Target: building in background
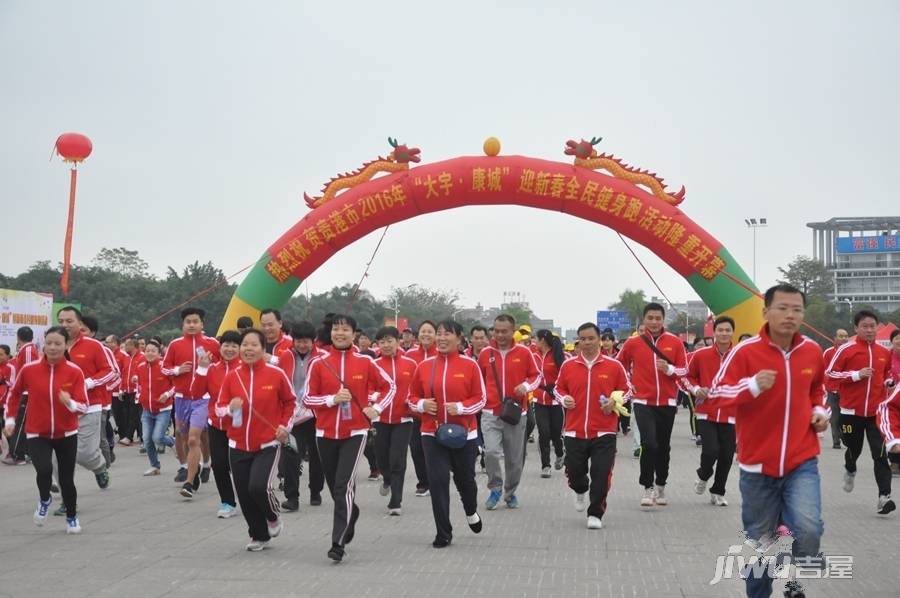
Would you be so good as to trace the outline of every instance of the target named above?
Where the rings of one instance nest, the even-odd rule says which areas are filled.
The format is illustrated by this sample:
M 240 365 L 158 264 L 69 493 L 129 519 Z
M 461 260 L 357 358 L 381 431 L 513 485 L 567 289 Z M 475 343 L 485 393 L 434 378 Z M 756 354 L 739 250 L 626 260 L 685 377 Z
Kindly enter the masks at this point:
M 900 217 L 866 217 L 862 218 L 833 218 L 827 221 L 806 224 L 813 232 L 813 257 L 827 268 L 833 275 L 834 289 L 831 298 L 834 302 L 847 304 L 852 308 L 857 305 L 870 305 L 884 314 L 900 309 Z

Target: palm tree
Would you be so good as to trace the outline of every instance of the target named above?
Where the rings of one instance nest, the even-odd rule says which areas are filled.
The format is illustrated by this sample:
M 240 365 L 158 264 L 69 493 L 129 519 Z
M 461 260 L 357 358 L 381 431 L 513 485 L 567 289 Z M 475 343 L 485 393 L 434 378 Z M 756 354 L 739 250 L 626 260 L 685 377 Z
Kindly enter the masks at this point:
M 640 323 L 644 307 L 647 302 L 644 290 L 638 290 L 634 291 L 626 288 L 620 295 L 617 302 L 610 305 L 608 309 L 627 312 L 634 323 L 636 328 Z

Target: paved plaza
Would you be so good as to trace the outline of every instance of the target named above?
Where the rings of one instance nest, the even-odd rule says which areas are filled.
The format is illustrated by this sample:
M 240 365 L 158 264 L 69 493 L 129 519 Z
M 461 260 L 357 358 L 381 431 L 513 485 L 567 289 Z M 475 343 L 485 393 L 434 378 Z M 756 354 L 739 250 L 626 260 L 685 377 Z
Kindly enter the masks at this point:
M 214 484 L 203 487 L 191 503 L 181 498 L 172 479 L 177 468 L 171 451 L 163 457 L 163 476 L 147 478 L 140 476 L 148 464 L 136 447 L 118 447 L 110 490 L 99 491 L 90 472 L 76 470 L 83 535 L 65 536 L 63 517 L 50 517 L 45 528 L 37 528 L 30 520 L 37 498 L 32 467 L 1 467 L 0 477 L 0 596 L 116 597 L 170 596 L 439 597 L 546 598 L 742 596 L 744 582 L 729 579 L 712 586 L 717 557 L 742 540 L 736 469 L 728 482 L 728 508 L 713 507 L 692 491 L 699 452 L 689 437 L 687 411 L 679 412 L 673 439 L 673 466 L 668 487 L 669 505 L 645 512 L 639 508 L 638 463 L 631 455 L 631 438 L 621 438 L 604 530 L 586 530 L 584 513 L 576 513 L 561 471 L 548 480 L 540 478 L 536 444 L 530 444 L 518 510 L 480 511 L 486 523 L 478 536 L 469 532 L 454 490 L 450 513 L 456 528 L 452 546 L 439 551 L 431 547 L 434 531 L 429 499 L 413 497 L 414 479 L 410 463 L 402 517 L 387 517 L 377 483 L 360 478 L 357 495 L 362 514 L 344 563 L 334 565 L 325 555 L 330 544 L 331 502 L 326 495 L 321 507 L 311 507 L 302 492 L 300 512 L 285 514 L 286 531 L 261 553 L 245 552 L 246 526 L 241 516 L 222 521 L 214 516 L 218 505 Z M 821 459 L 825 528 L 823 549 L 827 554 L 853 556 L 853 578 L 809 581 L 808 596 L 900 597 L 898 519 L 875 516 L 876 492 L 867 450 L 863 455 L 855 492 L 848 495 L 841 490 L 841 452 L 830 448 L 830 434 Z M 487 497 L 485 475 L 478 475 L 480 504 Z

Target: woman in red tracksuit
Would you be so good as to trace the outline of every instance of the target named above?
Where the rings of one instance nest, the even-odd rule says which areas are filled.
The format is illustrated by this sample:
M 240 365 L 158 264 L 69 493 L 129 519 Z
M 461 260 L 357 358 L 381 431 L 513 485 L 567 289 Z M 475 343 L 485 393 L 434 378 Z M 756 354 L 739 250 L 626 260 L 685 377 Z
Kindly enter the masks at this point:
M 82 370 L 64 357 L 69 336 L 63 327 L 52 327 L 45 332 L 44 359 L 32 362 L 22 368 L 8 397 L 8 413 L 16 415 L 22 394 L 28 394 L 28 410 L 24 425 L 29 451 L 36 474 L 40 500 L 34 515 L 34 522 L 41 527 L 45 521 L 52 500 L 50 491 L 52 480 L 52 456 L 55 452 L 58 465 L 58 479 L 67 518 L 67 533 L 76 534 L 82 532 L 76 510 L 77 491 L 74 483 L 79 415 L 86 412 L 89 402 Z M 5 428 L 7 436 L 11 435 L 15 427 L 15 418 L 6 417 Z
M 344 546 L 354 538 L 359 509 L 355 502 L 355 485 L 357 468 L 363 453 L 370 424 L 393 400 L 395 393 L 394 382 L 372 359 L 353 350 L 352 344 L 356 323 L 352 316 L 336 315 L 331 319 L 331 335 L 332 345 L 328 354 L 314 359 L 310 364 L 307 374 L 304 404 L 313 409 L 316 415 L 317 445 L 326 481 L 334 501 L 332 544 L 327 556 L 338 563 L 345 554 Z M 377 402 L 369 405 L 368 397 L 377 391 L 379 398 Z
M 421 362 L 415 373 L 408 398 L 409 406 L 421 414 L 422 443 L 428 472 L 433 515 L 437 532 L 432 545 L 436 548 L 448 547 L 452 540 L 452 528 L 449 515 L 449 484 L 451 472 L 462 501 L 468 525 L 476 534 L 482 530 L 482 521 L 477 512 L 477 490 L 474 467 L 478 441 L 476 414 L 485 406 L 486 392 L 480 369 L 476 361 L 459 354 L 459 344 L 463 336 L 463 328 L 456 321 L 446 320 L 437 325 L 437 343 L 439 355 Z M 437 432 L 440 425 L 449 423 L 461 425 L 467 432 L 467 440 L 461 448 L 451 448 L 438 442 Z
M 157 446 L 164 445 L 170 447 L 174 446 L 174 439 L 166 434 L 170 422 L 174 393 L 173 380 L 162 371 L 161 350 L 159 343 L 152 340 L 145 345 L 144 359 L 136 369 L 136 373 L 129 382 L 138 388 L 138 398 L 141 406 L 142 438 L 151 467 L 144 472 L 144 476 L 160 475 L 160 463 L 157 452 Z
M 240 355 L 242 364 L 225 375 L 216 403 L 216 415 L 222 417 L 231 413 L 231 425 L 228 430 L 231 469 L 238 498 L 251 540 L 246 547 L 248 551 L 260 551 L 268 545 L 271 538 L 277 537 L 283 529 L 278 502 L 272 488 L 272 482 L 276 475 L 281 447 L 288 439 L 295 398 L 290 381 L 281 369 L 265 361 L 265 336 L 260 330 L 250 328 L 244 331 L 241 337 Z
M 542 469 L 541 478 L 551 478 L 550 457 L 550 446 L 552 442 L 556 458 L 555 469 L 562 469 L 564 462 L 564 452 L 562 434 L 564 416 L 562 407 L 555 401 L 554 390 L 559 370 L 566 358 L 561 341 L 548 330 L 542 329 L 536 332 L 538 355 L 538 362 L 541 366 L 542 380 L 541 386 L 535 392 L 534 411 L 539 438 L 538 439 Z
M 409 445 L 417 480 L 415 495 L 419 497 L 425 497 L 429 495 L 428 475 L 421 440 L 421 424 L 418 413 L 413 413 L 413 423 Z M 436 324 L 429 320 L 425 320 L 419 326 L 417 335 L 419 344 L 407 351 L 405 355 L 419 364 L 426 359 L 437 355 L 437 349 L 435 345 Z

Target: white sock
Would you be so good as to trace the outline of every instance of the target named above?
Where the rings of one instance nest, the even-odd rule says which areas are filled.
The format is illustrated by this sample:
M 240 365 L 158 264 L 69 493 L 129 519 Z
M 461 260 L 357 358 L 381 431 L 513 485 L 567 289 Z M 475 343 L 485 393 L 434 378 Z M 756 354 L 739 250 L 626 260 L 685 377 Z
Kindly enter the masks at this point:
M 180 468 L 187 469 L 187 463 L 184 462 L 180 462 L 179 464 Z
M 211 461 L 205 461 L 203 462 L 202 463 L 202 467 L 205 468 L 210 468 L 211 466 Z

